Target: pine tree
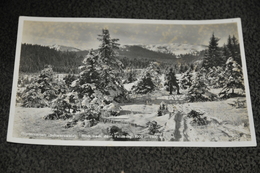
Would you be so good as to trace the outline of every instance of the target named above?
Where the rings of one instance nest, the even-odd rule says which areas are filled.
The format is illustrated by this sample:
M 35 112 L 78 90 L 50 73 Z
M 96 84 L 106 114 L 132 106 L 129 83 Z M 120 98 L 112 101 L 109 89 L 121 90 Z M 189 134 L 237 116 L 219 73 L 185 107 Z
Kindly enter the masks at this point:
M 239 43 L 236 37 L 234 36 L 232 37 L 229 35 L 227 47 L 229 52 L 229 54 L 228 58 L 231 57 L 241 66 L 242 66 L 240 51 Z
M 239 95 L 235 93 L 235 89 L 240 89 L 243 93 L 245 89 L 244 86 L 244 84 L 243 75 L 241 66 L 231 57 L 227 60 L 224 73 L 225 77 L 225 82 L 224 86 L 219 94 L 219 96 L 223 98 L 227 98 L 232 97 L 237 95 Z
M 79 68 L 80 72 L 79 75 L 75 75 L 76 79 L 73 81 L 68 81 L 66 82 L 71 83 L 69 92 L 60 95 L 53 103 L 53 108 L 60 111 L 64 114 L 68 114 L 75 113 L 79 111 L 83 115 L 81 119 L 85 119 L 89 120 L 98 121 L 102 113 L 106 112 L 105 114 L 109 116 L 113 113 L 118 111 L 120 107 L 119 107 L 117 102 L 123 101 L 126 97 L 126 91 L 123 86 L 121 77 L 122 71 L 122 64 L 117 58 L 116 54 L 115 49 L 117 49 L 119 44 L 115 43 L 119 40 L 117 39 L 110 39 L 109 31 L 104 29 L 98 39 L 101 43 L 100 48 L 96 51 L 91 50 L 82 62 L 82 64 Z M 70 122 L 66 126 L 70 126 L 76 122 Z
M 211 38 L 210 39 L 208 48 L 206 52 L 205 51 L 203 66 L 206 70 L 211 67 L 216 66 L 222 66 L 224 63 L 224 61 L 222 57 L 221 58 L 220 50 L 218 46 L 218 43 L 219 39 L 215 37 L 214 33 L 213 33 Z
M 117 59 L 117 54 L 116 50 L 120 48 L 119 47 L 120 44 L 116 43 L 120 40 L 118 39 L 111 39 L 110 37 L 109 30 L 105 29 L 103 29 L 101 35 L 97 35 L 100 37 L 98 39 L 101 43 L 98 50 L 99 59 L 103 64 L 107 65 L 112 68 L 117 70 L 119 74 L 122 72 L 123 65 L 121 61 Z
M 216 99 L 216 96 L 213 94 L 209 92 L 209 88 L 206 84 L 205 75 L 206 70 L 203 68 L 198 72 L 197 72 L 196 76 L 193 82 L 191 87 L 190 87 L 188 91 L 189 99 L 188 101 L 190 102 L 203 101 L 212 101 Z
M 226 62 L 229 57 L 231 57 L 231 56 L 228 46 L 225 44 L 224 43 L 222 52 L 223 60 Z
M 208 85 L 209 86 L 213 88 L 220 88 L 224 86 L 225 81 L 224 74 L 224 69 L 225 71 L 224 67 L 218 66 L 214 66 L 210 68 L 209 68 L 207 72 L 206 76 L 205 76 L 207 81 L 206 82 Z
M 76 81 L 76 76 L 75 75 L 70 73 L 71 74 L 69 74 L 63 78 L 64 81 L 67 87 L 71 87 L 70 86 L 75 79 Z
M 208 53 L 208 50 L 205 50 L 204 58 L 203 59 L 202 66 L 203 68 L 208 69 L 211 67 L 212 67 L 212 63 L 210 57 Z
M 132 69 L 128 68 L 127 68 L 124 73 L 125 74 L 124 78 L 124 80 L 125 78 L 124 83 L 131 83 L 137 80 L 136 75 L 137 77 L 137 72 L 131 68 Z
M 159 77 L 160 73 L 161 73 L 160 71 L 159 64 L 156 62 L 151 62 L 148 67 L 144 70 L 142 72 L 138 80 L 137 84 L 132 87 L 132 91 L 135 93 L 140 94 L 146 94 L 151 92 L 158 88 L 160 85 L 161 81 Z
M 234 52 L 234 57 L 233 57 L 236 62 L 241 66 L 242 66 L 241 56 L 240 52 L 240 48 L 239 43 L 236 37 L 234 36 L 233 35 L 232 40 Z
M 49 102 L 56 98 L 59 93 L 59 86 L 54 79 L 54 73 L 51 66 L 46 66 L 40 73 L 36 80 L 31 83 L 32 84 L 27 85 L 25 89 L 21 94 L 22 106 L 27 107 L 44 107 L 49 105 Z
M 138 85 L 134 85 L 132 88 L 132 90 L 134 93 L 141 94 L 146 94 L 151 92 L 155 90 L 155 86 L 156 87 L 151 78 L 151 76 L 149 72 L 147 72 L 145 76 L 143 76 L 137 84 Z
M 191 63 L 189 69 L 190 67 L 191 72 L 195 70 L 195 67 L 193 63 Z
M 182 89 L 186 89 L 190 88 L 192 84 L 192 80 L 191 69 L 188 70 L 184 73 L 183 74 L 181 77 L 180 82 L 180 86 Z

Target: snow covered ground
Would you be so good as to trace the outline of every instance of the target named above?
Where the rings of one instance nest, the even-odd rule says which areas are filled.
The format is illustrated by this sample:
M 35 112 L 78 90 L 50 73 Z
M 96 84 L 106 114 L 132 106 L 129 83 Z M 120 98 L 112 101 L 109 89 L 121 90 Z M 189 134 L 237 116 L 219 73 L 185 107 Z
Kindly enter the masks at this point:
M 27 137 L 39 139 L 59 139 L 61 138 L 65 140 L 112 140 L 112 137 L 103 137 L 109 135 L 106 129 L 112 126 L 117 126 L 130 135 L 130 138 L 134 138 L 139 141 L 181 141 L 204 142 L 210 141 L 215 142 L 219 141 L 223 142 L 232 141 L 247 141 L 251 140 L 247 111 L 246 107 L 242 108 L 237 108 L 230 105 L 232 103 L 236 100 L 236 98 L 220 101 L 186 103 L 185 100 L 186 95 L 184 90 L 182 95 L 174 95 L 170 96 L 166 91 L 157 91 L 147 95 L 136 95 L 131 101 L 131 103 L 126 103 L 121 105 L 122 109 L 119 116 L 106 117 L 110 120 L 107 123 L 101 122 L 92 127 L 84 127 L 80 123 L 71 128 L 65 129 L 64 126 L 69 120 L 44 120 L 43 117 L 52 111 L 48 108 L 24 108 L 17 106 L 15 117 L 14 136 L 19 137 Z M 192 110 L 203 112 L 209 123 L 206 125 L 195 125 L 191 123 L 192 119 L 187 117 L 187 114 Z M 158 110 L 162 101 L 167 105 L 168 109 L 162 116 L 158 116 Z M 156 122 L 158 127 L 157 133 L 152 134 L 150 132 L 148 122 Z M 44 136 L 28 135 L 28 134 L 48 134 Z M 81 138 L 83 134 L 86 138 Z M 52 134 L 57 134 L 56 136 Z
M 44 120 L 43 117 L 51 113 L 51 108 L 24 108 L 17 105 L 15 114 L 14 137 L 30 138 L 37 139 L 53 139 L 76 140 L 113 140 L 109 134 L 107 129 L 113 126 L 117 126 L 129 135 L 129 139 L 141 141 L 171 141 L 212 142 L 243 141 L 247 141 L 251 140 L 248 115 L 246 106 L 242 107 L 236 107 L 234 103 L 239 100 L 245 100 L 245 97 L 235 98 L 209 102 L 199 102 L 187 103 L 187 91 L 180 89 L 181 95 L 170 95 L 163 87 L 149 94 L 130 94 L 130 99 L 128 103 L 120 104 L 121 110 L 118 116 L 103 117 L 107 121 L 102 121 L 92 127 L 87 127 L 81 121 L 73 127 L 69 128 L 64 127 L 67 122 L 72 120 Z M 192 123 L 193 119 L 188 117 L 188 113 L 193 110 L 202 113 L 208 123 L 204 125 L 200 125 Z M 168 109 L 162 113 L 162 116 L 158 116 L 158 111 L 161 103 L 166 105 Z M 125 84 L 124 86 L 129 92 L 135 83 Z M 219 93 L 220 89 L 212 89 L 211 92 L 216 94 Z M 151 122 L 156 124 L 154 131 L 151 130 Z M 164 75 L 160 76 L 163 85 L 165 81 Z M 180 73 L 175 76 L 180 79 Z

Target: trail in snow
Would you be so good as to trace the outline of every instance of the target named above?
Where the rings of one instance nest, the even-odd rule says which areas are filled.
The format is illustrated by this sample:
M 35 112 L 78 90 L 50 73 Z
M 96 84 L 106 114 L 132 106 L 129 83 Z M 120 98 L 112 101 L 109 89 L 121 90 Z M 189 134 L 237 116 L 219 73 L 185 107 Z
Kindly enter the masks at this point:
M 175 123 L 176 121 L 175 126 L 174 137 L 174 141 L 180 141 L 180 140 L 182 137 L 182 135 L 180 131 L 181 124 L 182 118 L 183 120 L 183 115 L 181 114 L 176 114 L 175 118 L 174 119 Z

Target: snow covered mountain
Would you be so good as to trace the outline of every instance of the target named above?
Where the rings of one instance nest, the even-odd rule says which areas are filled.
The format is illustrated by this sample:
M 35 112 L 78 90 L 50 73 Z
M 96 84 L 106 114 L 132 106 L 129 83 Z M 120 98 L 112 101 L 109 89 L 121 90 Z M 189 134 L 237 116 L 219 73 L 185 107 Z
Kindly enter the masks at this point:
M 156 44 L 142 45 L 138 45 L 140 46 L 147 49 L 152 51 L 164 53 L 169 54 L 174 54 L 178 56 L 178 55 L 183 54 L 191 54 L 195 55 L 199 53 L 201 51 L 207 49 L 207 46 L 201 45 L 182 44 L 177 43 L 174 43 L 170 44 Z
M 83 51 L 77 48 L 67 46 L 59 45 L 53 44 L 55 45 L 53 45 L 49 47 L 59 51 L 66 52 L 67 51 L 72 52 L 76 52 Z

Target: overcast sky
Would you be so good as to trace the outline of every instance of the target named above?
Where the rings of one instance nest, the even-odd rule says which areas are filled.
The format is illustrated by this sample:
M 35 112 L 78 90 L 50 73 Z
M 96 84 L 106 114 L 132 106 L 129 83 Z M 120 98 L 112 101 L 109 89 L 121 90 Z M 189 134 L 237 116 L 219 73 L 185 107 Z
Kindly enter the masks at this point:
M 38 44 L 43 45 L 51 45 L 55 44 L 69 46 L 84 50 L 98 47 L 100 43 L 97 39 L 103 28 L 109 29 L 111 38 L 118 38 L 121 45 L 132 44 L 158 44 L 181 43 L 200 45 L 208 45 L 211 36 L 213 32 L 216 37 L 220 38 L 219 45 L 221 46 L 226 43 L 229 35 L 234 36 L 238 39 L 237 23 L 219 24 L 197 25 L 152 24 L 148 24 L 106 23 L 60 22 L 48 22 L 24 21 L 22 39 L 22 43 Z

